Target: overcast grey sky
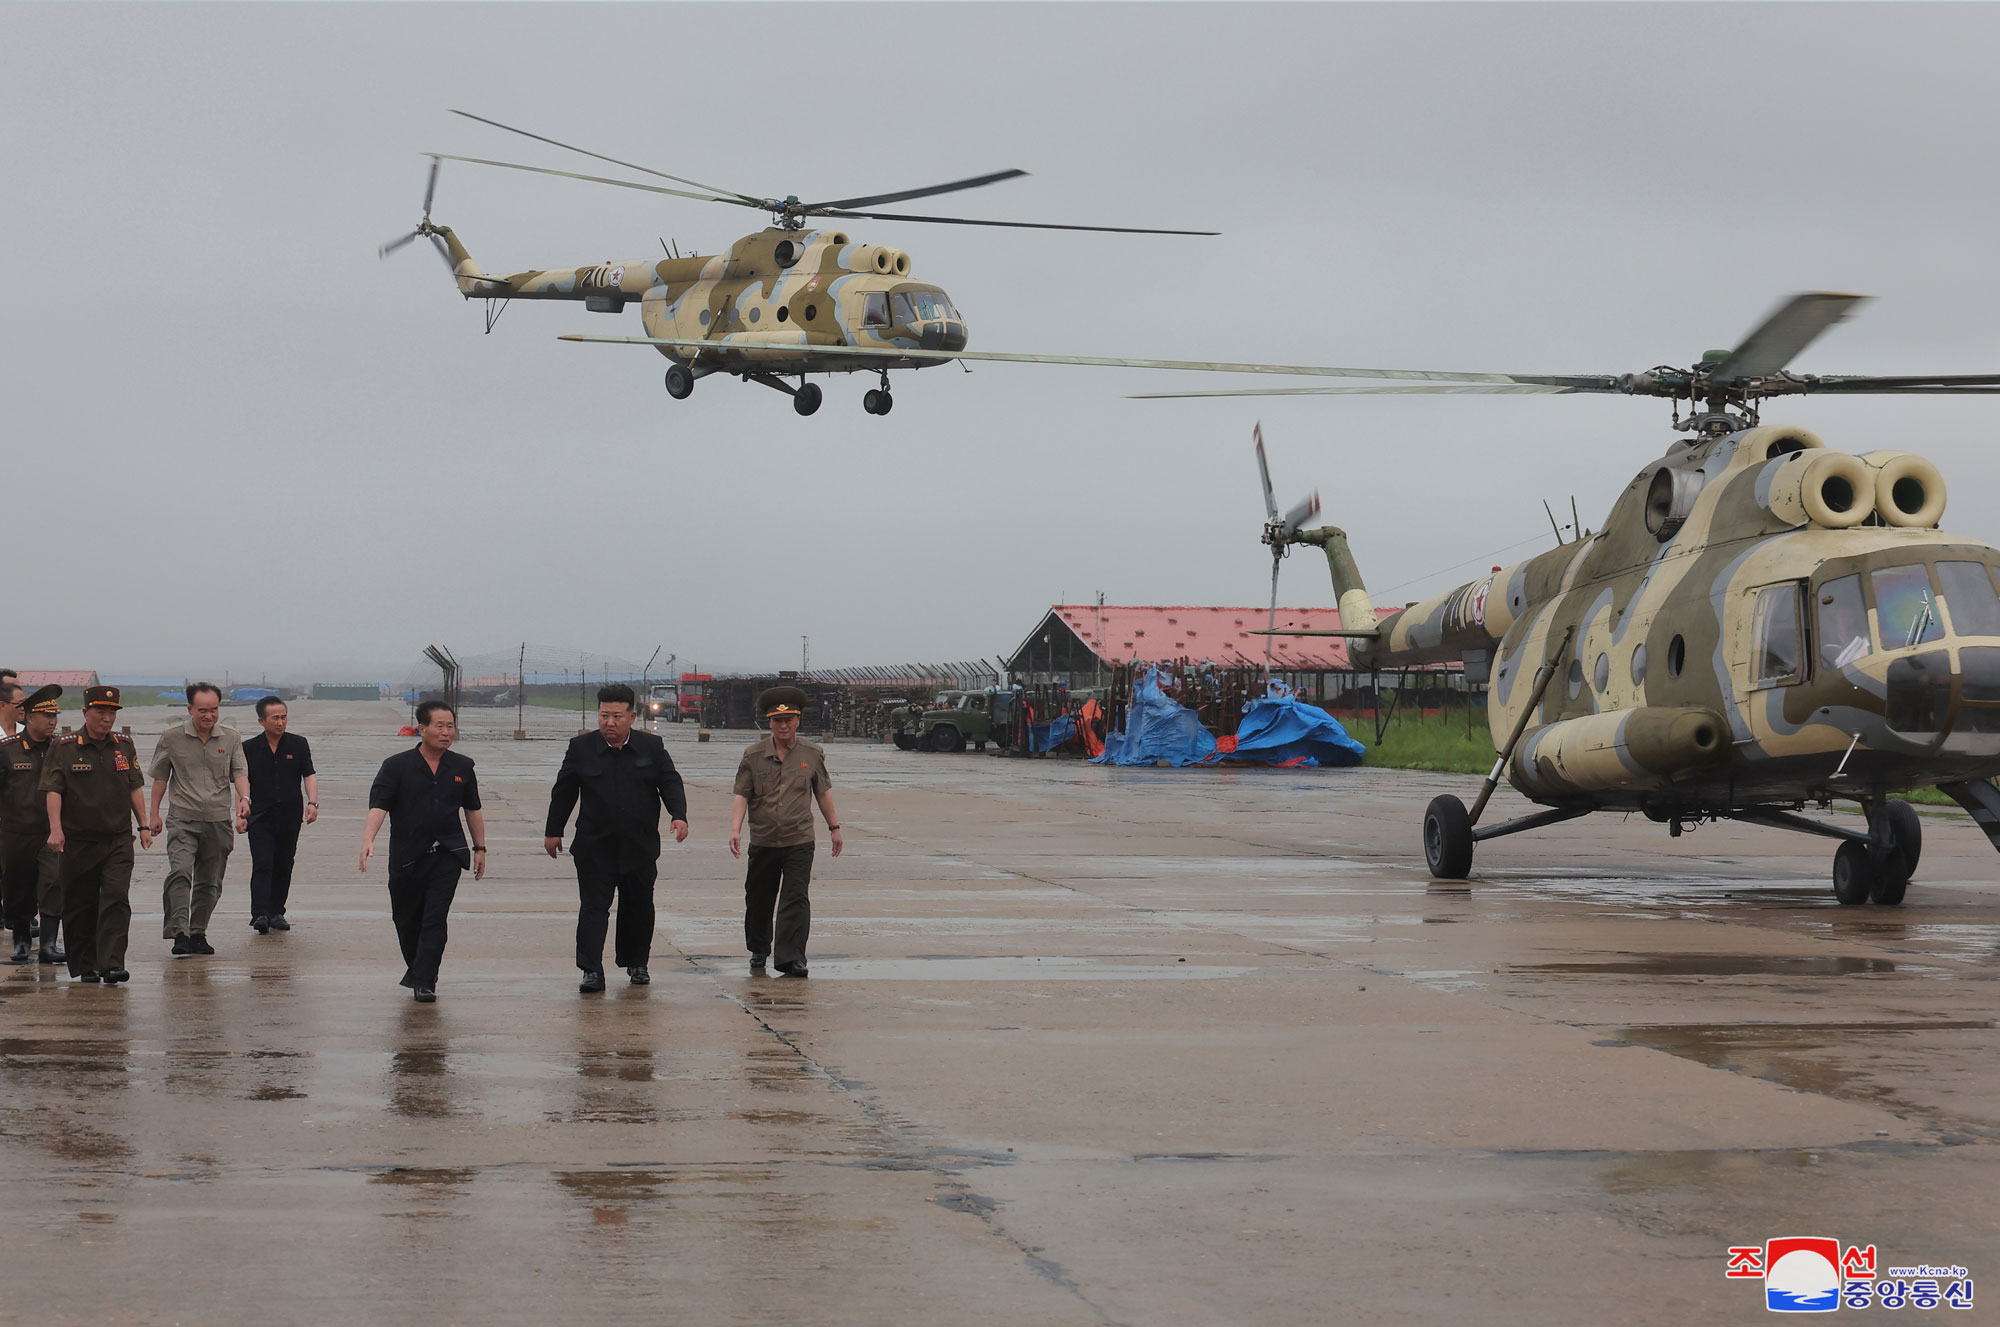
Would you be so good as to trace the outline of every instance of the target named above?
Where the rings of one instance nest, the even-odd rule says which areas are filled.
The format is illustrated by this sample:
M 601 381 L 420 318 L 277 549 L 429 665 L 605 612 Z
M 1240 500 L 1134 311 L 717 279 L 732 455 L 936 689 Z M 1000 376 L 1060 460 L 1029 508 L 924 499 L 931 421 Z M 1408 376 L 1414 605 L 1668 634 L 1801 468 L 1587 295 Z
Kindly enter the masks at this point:
M 392 673 L 434 639 L 468 655 L 536 640 L 726 669 L 791 666 L 804 633 L 824 666 L 1002 653 L 1055 601 L 1261 603 L 1268 579 L 1249 431 L 1262 417 L 1281 503 L 1315 486 L 1389 601 L 1446 589 L 1498 550 L 1545 531 L 1544 497 L 1598 523 L 1617 489 L 1670 441 L 1665 402 L 1571 397 L 1128 402 L 1124 392 L 1195 384 L 1154 372 L 996 365 L 899 375 L 892 417 L 862 413 L 863 377 L 835 377 L 812 419 L 766 388 L 713 378 L 676 403 L 650 350 L 558 343 L 559 332 L 639 333 L 638 315 L 519 303 L 491 334 L 421 245 L 379 263 L 374 249 L 418 219 L 427 149 L 576 169 L 579 159 L 446 114 L 453 106 L 744 192 L 838 197 L 1020 166 L 1033 176 L 949 200 L 965 216 L 1221 229 L 1221 239 L 1099 236 L 856 222 L 857 236 L 899 246 L 962 307 L 978 349 L 1564 373 L 1634 371 L 1731 344 L 1787 292 L 1818 287 L 1880 296 L 1794 365 L 1811 372 L 2000 371 L 2000 263 L 1997 259 L 2000 11 L 1986 5 L 1515 5 L 265 6 L 0 5 L 0 249 L 9 270 L 0 315 L 15 593 L 1 663 L 309 678 Z M 757 226 L 751 212 L 446 162 L 435 210 L 491 271 L 649 257 L 663 236 L 710 253 Z M 1853 451 L 1902 446 L 1938 461 L 1952 490 L 1947 529 L 2000 537 L 1994 456 L 2000 401 L 1785 402 L 1766 413 Z M 1285 602 L 1330 603 L 1323 566 L 1288 563 Z

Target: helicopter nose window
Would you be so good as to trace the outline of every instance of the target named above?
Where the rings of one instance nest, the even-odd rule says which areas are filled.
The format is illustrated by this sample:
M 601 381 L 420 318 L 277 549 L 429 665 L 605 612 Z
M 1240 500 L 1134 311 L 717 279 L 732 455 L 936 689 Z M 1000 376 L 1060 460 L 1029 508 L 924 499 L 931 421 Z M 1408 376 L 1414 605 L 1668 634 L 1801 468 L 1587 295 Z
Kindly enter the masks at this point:
M 1872 653 L 1866 612 L 1859 575 L 1852 575 L 1831 580 L 1821 585 L 1818 603 L 1819 652 L 1822 665 L 1836 670 Z
M 890 302 L 886 292 L 874 292 L 866 295 L 863 314 L 863 326 L 890 326 Z
M 910 325 L 919 321 L 911 296 L 905 293 L 898 293 L 893 296 L 893 321 L 900 325 Z
M 1954 633 L 1961 636 L 2000 636 L 2000 597 L 1996 595 L 1988 568 L 1980 563 L 1952 561 L 1937 563 L 1938 580 Z
M 1922 564 L 1877 569 L 1870 575 L 1876 606 L 1878 630 L 1884 650 L 1901 649 L 1938 640 L 1943 634 L 1943 626 L 1927 570 Z
M 1799 587 L 1793 584 L 1765 589 L 1759 593 L 1753 621 L 1753 684 L 1780 685 L 1798 681 L 1802 675 L 1803 659 L 1799 610 Z

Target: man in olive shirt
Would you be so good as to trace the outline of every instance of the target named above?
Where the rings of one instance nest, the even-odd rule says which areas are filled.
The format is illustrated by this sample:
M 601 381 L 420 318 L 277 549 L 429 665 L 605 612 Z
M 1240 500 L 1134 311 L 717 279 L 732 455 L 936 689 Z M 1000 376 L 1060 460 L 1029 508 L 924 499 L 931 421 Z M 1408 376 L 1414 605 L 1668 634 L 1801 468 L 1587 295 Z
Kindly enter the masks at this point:
M 49 828 L 46 799 L 39 788 L 46 757 L 56 734 L 61 686 L 47 685 L 21 701 L 19 685 L 0 684 L 0 690 L 11 690 L 26 715 L 21 732 L 0 741 L 0 858 L 5 864 L 5 914 L 14 936 L 13 963 L 24 963 L 33 960 L 34 917 L 40 916 L 40 962 L 61 962 L 65 957 L 57 942 L 62 910 L 59 855 L 48 846 Z
M 166 826 L 169 867 L 163 890 L 163 938 L 173 940 L 172 957 L 215 954 L 205 932 L 220 898 L 227 861 L 234 845 L 234 830 L 246 829 L 250 809 L 248 769 L 239 733 L 220 722 L 220 690 L 212 683 L 195 683 L 187 686 L 188 720 L 161 733 L 151 765 L 150 823 L 156 835 L 161 831 L 160 806 L 172 787 Z
M 112 984 L 130 980 L 124 963 L 131 918 L 130 889 L 134 858 L 131 840 L 132 821 L 137 819 L 140 847 L 150 849 L 153 840 L 144 802 L 144 777 L 133 741 L 113 730 L 122 701 L 118 687 L 88 687 L 82 731 L 60 738 L 45 756 L 41 782 L 50 826 L 48 845 L 62 856 L 61 876 L 70 974 L 84 981 Z
M 834 857 L 842 854 L 843 840 L 830 792 L 831 782 L 820 746 L 798 739 L 799 722 L 807 700 L 803 692 L 794 686 L 767 689 L 759 698 L 758 709 L 768 722 L 768 736 L 745 750 L 735 778 L 730 850 L 740 858 L 742 830 L 747 815 L 752 835 L 746 881 L 745 935 L 753 972 L 764 971 L 767 956 L 774 955 L 777 970 L 785 977 L 807 977 L 806 950 L 810 925 L 809 885 L 815 840 L 811 806 L 816 801 L 829 827 Z

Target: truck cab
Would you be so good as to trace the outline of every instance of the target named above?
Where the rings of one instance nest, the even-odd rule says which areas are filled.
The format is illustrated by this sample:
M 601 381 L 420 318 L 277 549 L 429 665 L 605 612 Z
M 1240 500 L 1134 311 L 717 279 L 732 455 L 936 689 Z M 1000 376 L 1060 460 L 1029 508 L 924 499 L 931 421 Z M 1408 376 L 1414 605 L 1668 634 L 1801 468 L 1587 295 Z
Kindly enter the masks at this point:
M 644 717 L 650 722 L 668 721 L 679 722 L 681 717 L 679 687 L 673 683 L 661 683 L 650 686 L 644 705 Z

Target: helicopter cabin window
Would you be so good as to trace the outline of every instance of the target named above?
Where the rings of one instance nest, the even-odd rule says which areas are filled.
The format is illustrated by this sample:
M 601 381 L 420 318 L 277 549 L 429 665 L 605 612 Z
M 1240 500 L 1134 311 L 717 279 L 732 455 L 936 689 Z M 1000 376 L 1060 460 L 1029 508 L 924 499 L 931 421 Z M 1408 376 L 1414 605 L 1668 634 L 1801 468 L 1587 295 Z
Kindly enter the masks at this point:
M 1818 637 L 1820 661 L 1826 667 L 1839 670 L 1872 653 L 1865 603 L 1858 574 L 1826 581 L 1820 588 L 1818 600 Z
M 2000 636 L 2000 596 L 1996 596 L 1989 569 L 1982 563 L 1958 561 L 1941 561 L 1936 565 L 1939 584 L 1954 633 L 1960 636 Z
M 866 295 L 864 304 L 863 326 L 890 326 L 890 301 L 886 292 L 871 292 Z
M 1783 685 L 1800 681 L 1803 675 L 1803 657 L 1799 585 L 1792 584 L 1766 588 L 1758 592 L 1753 619 L 1753 686 Z
M 1878 630 L 1883 650 L 1897 650 L 1938 640 L 1943 634 L 1943 625 L 1926 567 L 1922 563 L 1877 569 L 1870 575 L 1875 600 Z

